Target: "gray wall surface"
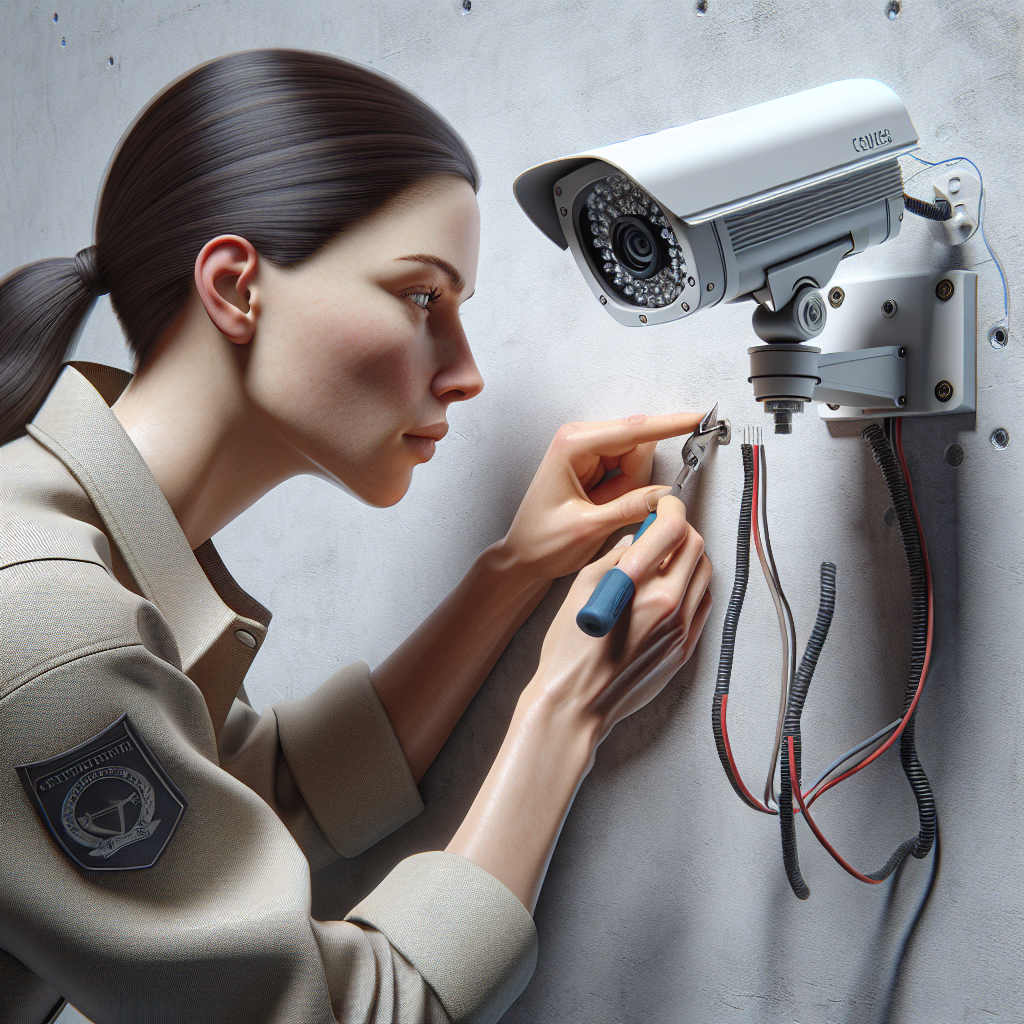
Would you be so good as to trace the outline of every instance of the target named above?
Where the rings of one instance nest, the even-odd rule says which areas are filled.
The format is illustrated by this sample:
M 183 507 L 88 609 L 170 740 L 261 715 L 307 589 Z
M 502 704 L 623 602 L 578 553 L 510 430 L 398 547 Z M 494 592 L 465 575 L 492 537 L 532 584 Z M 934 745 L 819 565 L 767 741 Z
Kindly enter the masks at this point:
M 709 0 L 702 15 L 691 1 L 475 0 L 466 14 L 461 0 L 115 0 L 70 4 L 6 0 L 0 12 L 0 275 L 37 258 L 70 255 L 90 242 L 96 194 L 109 156 L 136 112 L 167 82 L 199 62 L 236 49 L 279 45 L 328 51 L 389 73 L 437 107 L 464 134 L 482 169 L 483 236 L 477 293 L 462 317 L 488 388 L 478 400 L 452 409 L 452 431 L 397 507 L 374 511 L 311 477 L 283 484 L 215 538 L 238 582 L 275 612 L 273 629 L 246 682 L 255 706 L 307 692 L 348 661 L 379 662 L 443 596 L 480 549 L 503 534 L 550 439 L 560 422 L 719 405 L 734 427 L 768 426 L 746 383 L 751 304 L 736 304 L 644 332 L 619 326 L 597 305 L 571 259 L 535 230 L 512 197 L 512 179 L 532 164 L 849 77 L 877 77 L 901 95 L 920 134 L 922 157 L 971 156 L 986 175 L 988 236 L 1005 269 L 1015 310 L 1023 310 L 1024 139 L 1021 13 L 1013 1 L 906 0 L 892 19 L 883 0 L 828 5 L 808 0 Z M 696 655 L 657 699 L 611 733 L 570 812 L 536 911 L 541 957 L 532 982 L 504 1019 L 515 1024 L 747 1021 L 855 1024 L 880 1019 L 899 946 L 932 864 L 913 860 L 896 885 L 865 886 L 842 872 L 798 824 L 809 901 L 794 898 L 782 869 L 777 822 L 742 807 L 722 774 L 709 721 L 723 619 L 732 583 L 742 474 L 738 442 L 708 464 L 690 512 L 716 567 L 713 610 Z M 964 267 L 979 272 L 978 414 L 906 421 L 905 440 L 935 577 L 935 650 L 918 721 L 918 745 L 942 815 L 942 865 L 935 891 L 902 965 L 893 1022 L 1024 1022 L 1022 773 L 1022 333 L 1017 319 L 1007 348 L 990 347 L 986 331 L 1003 316 L 1002 284 L 979 235 L 958 249 L 939 249 L 920 220 L 907 216 L 899 239 L 850 260 L 839 275 Z M 855 426 L 829 428 L 809 407 L 789 437 L 767 437 L 773 548 L 803 646 L 815 618 L 819 562 L 838 564 L 838 608 L 804 715 L 804 764 L 812 770 L 897 716 L 909 658 L 909 583 L 881 477 Z M 339 918 L 405 855 L 446 845 L 485 775 L 568 581 L 561 581 L 513 641 L 422 784 L 427 812 L 358 858 L 327 867 L 314 878 L 314 914 Z M 780 645 L 773 607 L 755 562 L 739 631 L 730 721 L 733 745 L 747 778 L 763 779 L 774 730 Z M 916 828 L 915 806 L 892 752 L 817 805 L 820 825 L 852 862 L 872 871 Z M 100 300 L 75 356 L 131 367 L 108 302 Z M 655 479 L 669 480 L 679 467 L 677 441 L 660 446 Z M 1005 451 L 989 443 L 995 427 L 1010 432 Z M 943 458 L 952 442 L 965 454 L 956 468 Z M 904 159 L 907 178 L 923 166 Z M 920 177 L 907 190 L 927 196 Z

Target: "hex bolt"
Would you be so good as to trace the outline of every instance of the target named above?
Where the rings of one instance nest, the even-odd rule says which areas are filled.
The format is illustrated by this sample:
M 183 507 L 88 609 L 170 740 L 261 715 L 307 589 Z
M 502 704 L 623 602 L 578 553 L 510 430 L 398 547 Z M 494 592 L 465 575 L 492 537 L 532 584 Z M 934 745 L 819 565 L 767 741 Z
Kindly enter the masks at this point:
M 830 304 L 833 308 L 839 308 L 843 303 L 845 296 L 844 290 L 838 286 L 834 286 L 829 292 L 828 296 Z
M 882 303 L 881 310 L 882 316 L 886 318 L 891 318 L 896 314 L 898 307 L 894 299 L 887 299 Z
M 1010 437 L 1009 432 L 1004 428 L 1000 427 L 993 430 L 990 436 L 990 443 L 998 450 L 1002 450 L 1008 447 Z
M 1000 325 L 996 325 L 989 330 L 988 335 L 989 340 L 992 347 L 998 349 L 1005 348 L 1008 343 L 1009 337 L 1008 330 Z
M 947 380 L 943 379 L 937 383 L 934 390 L 935 396 L 940 402 L 948 402 L 953 394 L 953 385 Z
M 942 301 L 946 301 L 951 298 L 954 292 L 954 287 L 951 280 L 944 278 L 938 282 L 935 291 L 937 297 Z

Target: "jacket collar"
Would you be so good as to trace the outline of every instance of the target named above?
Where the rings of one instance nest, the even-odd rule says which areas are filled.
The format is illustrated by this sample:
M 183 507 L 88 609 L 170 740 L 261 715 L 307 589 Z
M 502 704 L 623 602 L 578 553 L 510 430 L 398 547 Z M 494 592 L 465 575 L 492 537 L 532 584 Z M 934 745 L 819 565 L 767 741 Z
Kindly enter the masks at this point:
M 63 463 L 87 493 L 140 590 L 162 613 L 177 640 L 183 670 L 202 690 L 218 733 L 249 665 L 265 638 L 272 613 L 235 583 L 210 539 L 193 552 L 178 522 L 150 469 L 110 408 L 133 376 L 117 368 L 89 362 L 67 362 L 38 413 L 26 428 L 29 434 Z

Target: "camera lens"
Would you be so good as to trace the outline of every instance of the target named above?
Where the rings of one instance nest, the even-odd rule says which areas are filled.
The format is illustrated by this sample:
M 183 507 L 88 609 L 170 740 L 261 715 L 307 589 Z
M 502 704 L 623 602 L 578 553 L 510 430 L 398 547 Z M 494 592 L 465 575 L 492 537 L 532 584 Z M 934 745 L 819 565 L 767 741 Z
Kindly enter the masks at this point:
M 669 221 L 652 196 L 624 175 L 614 175 L 593 182 L 579 193 L 573 205 L 573 214 L 587 259 L 598 278 L 626 304 L 654 309 L 672 304 L 682 291 L 687 271 L 685 258 Z
M 618 218 L 612 223 L 610 232 L 613 252 L 623 266 L 636 278 L 644 280 L 654 275 L 661 268 L 657 243 L 649 227 L 636 217 L 623 216 Z

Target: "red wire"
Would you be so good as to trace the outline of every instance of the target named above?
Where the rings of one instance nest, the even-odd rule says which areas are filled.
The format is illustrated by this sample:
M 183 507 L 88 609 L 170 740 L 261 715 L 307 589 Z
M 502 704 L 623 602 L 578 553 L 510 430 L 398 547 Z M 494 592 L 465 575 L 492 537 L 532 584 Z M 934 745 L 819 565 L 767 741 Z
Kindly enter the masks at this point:
M 902 420 L 898 417 L 895 422 L 895 447 L 906 485 L 920 540 L 926 578 L 927 600 L 927 634 L 925 655 L 920 676 L 912 702 L 900 723 L 888 740 L 878 748 L 868 757 L 840 776 L 832 780 L 815 792 L 811 793 L 807 802 L 808 807 L 819 797 L 833 787 L 861 770 L 871 763 L 889 748 L 902 733 L 915 709 L 922 692 L 930 662 L 933 634 L 933 599 L 931 574 L 923 530 L 914 497 L 908 468 L 905 459 L 902 443 Z
M 733 757 L 727 731 L 726 720 L 726 708 L 729 694 L 723 694 L 720 715 L 720 723 L 725 749 L 734 780 L 746 798 L 756 810 L 769 814 L 778 814 L 777 811 L 771 809 L 753 796 L 745 785 L 739 773 Z
M 870 878 L 847 863 L 827 840 L 810 815 L 808 809 L 798 785 L 793 785 L 793 792 L 804 815 L 804 819 L 820 843 L 839 865 L 851 875 L 861 881 L 870 884 L 878 884 L 883 880 Z M 796 780 L 796 767 L 793 740 L 793 736 L 787 737 L 788 755 L 791 778 Z

